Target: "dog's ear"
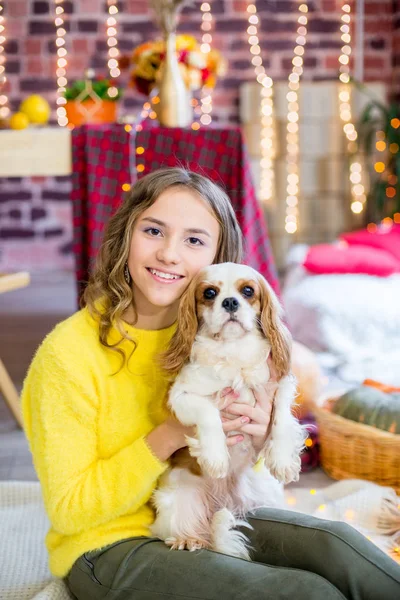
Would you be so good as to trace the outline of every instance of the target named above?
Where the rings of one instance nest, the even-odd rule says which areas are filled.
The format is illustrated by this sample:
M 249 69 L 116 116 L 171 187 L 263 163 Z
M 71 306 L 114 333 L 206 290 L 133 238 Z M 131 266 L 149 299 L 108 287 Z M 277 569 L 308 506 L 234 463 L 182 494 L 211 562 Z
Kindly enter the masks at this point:
M 185 363 L 189 361 L 192 347 L 198 328 L 198 319 L 196 309 L 196 291 L 200 276 L 198 274 L 192 281 L 184 293 L 181 299 L 178 312 L 177 327 L 166 352 L 161 355 L 161 364 L 164 370 L 171 374 L 175 374 L 179 372 Z
M 283 310 L 277 297 L 272 289 L 262 276 L 259 276 L 259 281 L 261 292 L 261 311 L 260 320 L 261 330 L 271 345 L 272 360 L 277 372 L 278 380 L 286 375 L 290 372 L 291 352 L 291 345 L 292 339 L 289 331 L 282 321 Z

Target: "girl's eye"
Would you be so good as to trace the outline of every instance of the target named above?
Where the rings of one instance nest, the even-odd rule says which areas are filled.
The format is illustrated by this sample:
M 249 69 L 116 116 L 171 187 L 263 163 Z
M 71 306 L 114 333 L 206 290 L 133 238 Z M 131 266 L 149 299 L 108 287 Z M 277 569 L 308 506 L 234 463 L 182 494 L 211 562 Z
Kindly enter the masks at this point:
M 150 234 L 151 236 L 155 237 L 159 234 L 161 233 L 159 229 L 155 228 L 149 228 L 145 229 L 145 232 Z
M 254 290 L 252 287 L 248 286 L 244 286 L 241 291 L 244 296 L 249 298 L 253 296 L 254 294 Z
M 191 237 L 187 239 L 189 239 L 190 245 L 196 246 L 200 246 L 205 244 L 198 238 L 192 237 Z
M 210 300 L 214 299 L 217 295 L 217 291 L 213 288 L 206 288 L 208 289 L 204 290 L 203 295 L 205 299 Z

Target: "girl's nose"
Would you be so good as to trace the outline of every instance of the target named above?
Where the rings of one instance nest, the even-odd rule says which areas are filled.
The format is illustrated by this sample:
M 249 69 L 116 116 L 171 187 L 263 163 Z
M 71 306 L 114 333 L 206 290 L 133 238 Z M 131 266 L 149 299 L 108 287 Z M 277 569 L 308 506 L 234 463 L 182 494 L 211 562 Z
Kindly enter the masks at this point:
M 176 244 L 171 241 L 171 242 L 165 244 L 158 248 L 157 255 L 157 259 L 166 264 L 178 264 L 180 261 L 180 256 Z

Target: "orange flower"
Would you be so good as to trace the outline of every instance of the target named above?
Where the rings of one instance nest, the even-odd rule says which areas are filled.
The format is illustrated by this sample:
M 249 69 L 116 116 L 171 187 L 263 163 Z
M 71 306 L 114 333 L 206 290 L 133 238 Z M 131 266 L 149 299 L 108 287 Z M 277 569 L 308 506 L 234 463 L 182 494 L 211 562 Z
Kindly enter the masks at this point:
M 210 88 L 215 87 L 217 76 L 226 73 L 226 63 L 218 51 L 212 50 L 208 53 L 201 52 L 199 42 L 190 34 L 181 34 L 176 36 L 176 48 L 178 53 L 179 67 L 186 85 L 189 89 L 194 90 L 200 89 L 204 85 Z M 131 72 L 132 85 L 142 92 L 145 87 L 144 82 L 151 88 L 156 84 L 156 80 L 160 78 L 165 50 L 165 43 L 161 40 L 156 40 L 143 43 L 134 49 L 129 62 L 134 66 Z

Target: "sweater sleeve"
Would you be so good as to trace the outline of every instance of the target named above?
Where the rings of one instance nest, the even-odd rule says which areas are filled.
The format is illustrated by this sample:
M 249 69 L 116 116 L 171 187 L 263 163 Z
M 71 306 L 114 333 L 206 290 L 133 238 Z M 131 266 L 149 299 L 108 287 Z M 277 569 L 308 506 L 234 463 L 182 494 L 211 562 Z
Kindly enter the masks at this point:
M 97 419 L 98 401 L 95 382 L 88 376 L 83 380 L 67 370 L 64 359 L 54 352 L 50 353 L 40 348 L 32 364 L 26 379 L 22 395 L 22 404 L 25 429 L 30 445 L 36 470 L 41 483 L 44 501 L 48 515 L 54 529 L 63 535 L 74 535 L 88 528 L 88 522 L 94 528 L 126 513 L 134 512 L 147 502 L 158 477 L 166 470 L 168 464 L 162 462 L 152 453 L 143 436 L 135 439 L 128 445 L 106 459 L 99 458 L 97 448 Z

